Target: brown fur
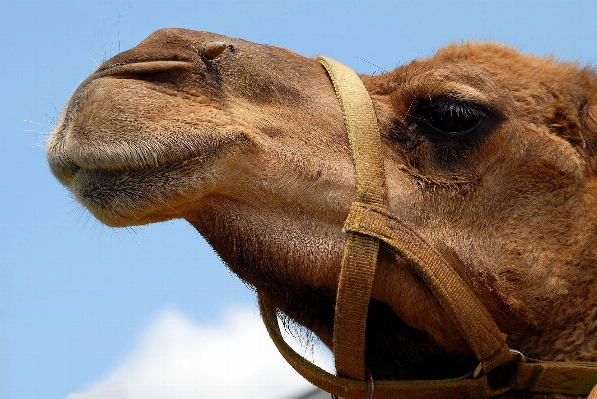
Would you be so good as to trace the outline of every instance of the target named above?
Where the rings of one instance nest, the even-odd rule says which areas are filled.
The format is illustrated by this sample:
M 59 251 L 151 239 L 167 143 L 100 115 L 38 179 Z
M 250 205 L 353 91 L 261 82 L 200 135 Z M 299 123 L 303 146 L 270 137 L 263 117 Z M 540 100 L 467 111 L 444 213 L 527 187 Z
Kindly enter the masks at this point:
M 53 172 L 98 219 L 111 226 L 136 225 L 184 217 L 205 237 L 233 271 L 330 346 L 335 292 L 345 236 L 340 230 L 354 195 L 353 166 L 340 107 L 328 78 L 319 63 L 286 50 L 206 33 L 172 29 L 155 32 L 138 46 L 107 61 L 75 91 L 49 141 L 46 152 Z M 478 295 L 508 338 L 508 344 L 528 356 L 542 359 L 597 361 L 597 78 L 593 70 L 521 54 L 508 47 L 487 43 L 450 45 L 429 59 L 418 60 L 381 76 L 362 78 L 372 98 L 380 124 L 391 210 L 434 244 Z M 459 375 L 473 368 L 475 362 L 465 342 L 424 285 L 394 253 L 382 248 L 368 321 L 367 363 L 376 378 L 441 378 Z M 424 105 L 448 97 L 484 110 L 481 125 L 463 137 L 445 137 L 433 132 L 420 118 Z M 228 44 L 227 51 L 212 61 L 202 54 L 202 42 L 220 39 Z

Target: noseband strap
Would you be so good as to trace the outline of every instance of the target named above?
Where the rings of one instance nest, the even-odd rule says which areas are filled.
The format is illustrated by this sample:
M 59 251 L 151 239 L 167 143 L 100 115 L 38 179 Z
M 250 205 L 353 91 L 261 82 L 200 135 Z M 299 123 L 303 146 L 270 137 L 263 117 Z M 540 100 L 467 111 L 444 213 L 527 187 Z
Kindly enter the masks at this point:
M 506 335 L 502 334 L 489 313 L 465 282 L 442 256 L 414 228 L 398 218 L 387 209 L 387 198 L 381 141 L 374 109 L 368 93 L 358 76 L 350 68 L 322 56 L 319 60 L 329 74 L 342 108 L 354 160 L 357 192 L 344 226 L 347 236 L 337 292 L 333 337 L 333 350 L 338 377 L 326 372 L 301 357 L 286 344 L 280 334 L 275 307 L 259 296 L 262 316 L 271 338 L 287 361 L 310 382 L 328 392 L 346 399 L 373 397 L 372 383 L 366 381 L 365 351 L 365 334 L 368 308 L 380 244 L 392 250 L 403 258 L 428 287 L 469 345 L 479 362 L 479 367 L 475 371 L 457 379 L 412 381 L 375 381 L 374 397 L 378 399 L 393 398 L 490 398 L 514 389 L 579 395 L 588 394 L 597 383 L 597 363 L 565 363 L 528 361 L 522 356 L 515 356 L 506 343 Z M 492 387 L 488 377 L 491 371 L 514 362 L 512 376 L 506 386 Z

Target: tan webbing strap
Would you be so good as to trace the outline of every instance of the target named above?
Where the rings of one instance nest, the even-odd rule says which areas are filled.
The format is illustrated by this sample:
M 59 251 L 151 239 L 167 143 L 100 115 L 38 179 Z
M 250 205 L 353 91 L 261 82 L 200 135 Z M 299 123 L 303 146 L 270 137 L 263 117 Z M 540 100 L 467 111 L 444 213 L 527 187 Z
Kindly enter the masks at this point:
M 379 245 L 379 240 L 353 233 L 348 235 L 345 245 L 339 280 L 335 311 L 333 337 L 333 350 L 336 369 L 339 375 L 362 381 L 365 381 L 365 337 L 368 306 L 376 268 Z
M 357 191 L 355 200 L 366 203 L 385 205 L 387 200 L 385 177 L 380 135 L 375 111 L 369 94 L 357 74 L 348 67 L 329 58 L 320 57 L 319 61 L 325 68 L 329 75 L 332 82 L 342 109 L 347 130 L 354 161 Z
M 571 395 L 583 395 L 588 394 L 597 395 L 597 363 L 579 362 L 560 362 L 538 361 L 531 361 L 519 364 L 515 379 L 512 383 L 512 388 L 519 390 L 527 390 L 533 392 L 556 393 Z
M 355 233 L 348 233 L 339 279 L 334 322 L 333 347 L 336 369 L 339 375 L 358 380 L 365 380 L 365 332 L 369 300 L 377 263 L 379 244 L 377 239 Z M 331 59 L 322 57 L 318 60 L 326 69 L 331 79 L 341 106 L 353 156 L 357 191 L 355 200 L 366 203 L 384 206 L 386 202 L 385 175 L 376 115 L 369 95 L 358 76 L 349 68 Z
M 482 365 L 485 372 L 489 372 L 497 366 L 509 360 L 512 356 L 505 342 L 506 336 L 502 334 L 485 308 L 462 279 L 443 258 L 440 254 L 411 228 L 383 207 L 354 202 L 344 226 L 346 230 L 376 237 L 400 254 L 411 266 L 431 290 L 449 316 L 455 323 Z
M 272 340 L 287 362 L 306 379 L 314 385 L 332 394 L 345 399 L 363 399 L 367 397 L 368 389 L 367 382 L 338 377 L 316 366 L 295 352 L 284 340 L 280 332 L 275 308 L 273 308 L 259 297 L 259 305 L 264 323 Z M 375 381 L 375 399 L 395 399 L 399 398 L 418 399 L 450 399 L 457 398 L 486 399 L 491 397 L 491 388 L 488 386 L 485 375 L 478 379 L 462 378 L 439 380 L 427 380 L 403 381 L 399 380 L 389 381 Z

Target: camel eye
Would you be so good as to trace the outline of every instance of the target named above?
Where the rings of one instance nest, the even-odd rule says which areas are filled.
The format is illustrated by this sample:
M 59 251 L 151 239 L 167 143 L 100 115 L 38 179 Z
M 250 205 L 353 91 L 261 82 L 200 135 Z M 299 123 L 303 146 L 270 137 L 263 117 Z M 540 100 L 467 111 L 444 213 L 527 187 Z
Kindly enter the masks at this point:
M 435 101 L 420 109 L 417 116 L 421 119 L 428 125 L 440 133 L 451 136 L 460 136 L 468 134 L 477 128 L 485 114 L 481 109 L 472 104 L 459 101 L 443 99 L 445 100 Z

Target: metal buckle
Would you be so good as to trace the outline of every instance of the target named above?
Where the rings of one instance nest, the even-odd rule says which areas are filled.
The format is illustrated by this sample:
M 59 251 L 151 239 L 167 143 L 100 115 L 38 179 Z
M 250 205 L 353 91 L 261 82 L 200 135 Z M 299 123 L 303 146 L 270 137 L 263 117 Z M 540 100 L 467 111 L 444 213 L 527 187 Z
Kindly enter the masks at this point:
M 472 373 L 472 378 L 476 379 L 486 375 L 488 387 L 491 389 L 491 397 L 496 396 L 507 392 L 512 389 L 511 384 L 518 370 L 518 364 L 526 362 L 526 358 L 519 350 L 509 349 L 513 355 L 512 359 L 505 363 L 496 367 L 488 373 L 484 372 L 481 362 Z M 496 388 L 495 385 L 499 385 Z

